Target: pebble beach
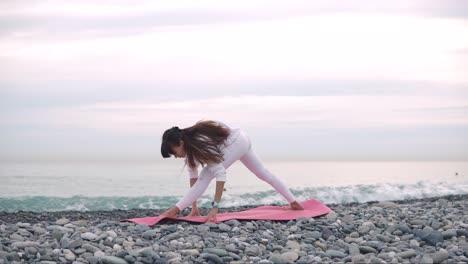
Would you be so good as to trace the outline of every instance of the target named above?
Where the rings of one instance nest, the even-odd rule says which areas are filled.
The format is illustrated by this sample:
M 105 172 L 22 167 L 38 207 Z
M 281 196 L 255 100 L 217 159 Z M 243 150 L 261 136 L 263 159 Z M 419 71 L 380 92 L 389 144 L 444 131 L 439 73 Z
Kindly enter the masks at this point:
M 132 210 L 35 212 L 0 212 L 0 263 L 40 263 L 44 264 L 63 263 L 117 264 L 138 263 L 330 263 L 468 263 L 468 195 L 452 195 L 440 197 L 410 200 L 341 204 L 327 204 L 334 212 L 315 218 L 304 218 L 288 221 L 243 221 L 231 220 L 226 222 L 198 224 L 186 222 L 165 220 L 154 226 L 141 225 L 120 221 L 124 219 L 159 215 L 163 210 L 136 209 Z M 219 213 L 251 209 L 252 205 L 220 209 Z M 209 209 L 201 207 L 201 213 L 205 215 Z M 181 215 L 189 214 L 187 208 Z

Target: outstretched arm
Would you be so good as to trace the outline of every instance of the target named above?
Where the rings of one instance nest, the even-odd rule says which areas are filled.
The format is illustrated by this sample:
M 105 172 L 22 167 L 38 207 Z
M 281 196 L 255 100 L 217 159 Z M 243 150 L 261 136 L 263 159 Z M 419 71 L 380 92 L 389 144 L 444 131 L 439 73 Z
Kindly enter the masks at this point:
M 173 206 L 162 214 L 159 216 L 172 217 L 176 217 L 178 213 L 180 213 L 181 210 L 176 206 Z M 192 210 L 188 216 L 199 216 L 200 214 L 197 205 L 197 200 L 194 200 L 192 204 Z M 190 178 L 190 186 L 193 187 L 196 183 L 198 179 L 196 178 Z
M 221 200 L 222 195 L 224 190 L 224 186 L 225 182 L 223 181 L 217 181 L 216 184 L 216 188 L 214 200 L 215 202 L 219 203 Z M 218 207 L 212 207 L 210 211 L 205 219 L 205 222 L 211 221 L 212 220 L 216 220 L 216 215 L 218 212 Z
M 220 190 L 216 192 L 220 201 L 224 186 L 225 176 L 226 172 L 222 164 L 212 164 L 214 165 L 207 166 L 203 169 L 198 179 L 192 187 L 182 198 L 177 204 L 165 212 L 164 212 L 162 216 L 171 217 L 175 217 L 179 212 L 195 202 L 204 192 L 207 188 L 212 179 L 216 177 L 217 181 L 217 190 L 220 189 Z M 218 182 L 223 182 L 221 186 L 220 183 L 218 184 Z
M 221 199 L 224 189 L 224 186 L 225 182 L 223 181 L 217 181 L 216 184 L 216 189 L 215 194 L 214 201 L 218 203 L 222 200 Z

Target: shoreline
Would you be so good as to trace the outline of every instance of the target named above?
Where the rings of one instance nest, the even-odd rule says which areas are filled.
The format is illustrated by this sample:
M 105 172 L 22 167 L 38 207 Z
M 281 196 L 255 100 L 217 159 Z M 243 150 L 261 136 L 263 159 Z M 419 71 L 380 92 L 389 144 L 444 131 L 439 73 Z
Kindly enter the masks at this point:
M 37 223 L 43 221 L 54 221 L 63 218 L 67 218 L 71 221 L 82 220 L 86 219 L 92 221 L 103 221 L 107 220 L 118 221 L 122 219 L 136 218 L 150 216 L 157 216 L 167 209 L 114 209 L 112 210 L 80 211 L 76 210 L 50 211 L 37 212 L 20 210 L 16 212 L 8 212 L 0 211 L 0 224 L 24 222 L 27 223 Z M 433 202 L 442 199 L 450 200 L 451 201 L 468 200 L 468 194 L 459 194 L 455 195 L 450 195 L 413 199 L 393 200 L 389 200 L 386 202 L 393 202 L 399 204 L 403 204 L 421 202 Z M 324 204 L 333 210 L 334 207 L 345 206 L 372 205 L 381 201 L 368 201 L 366 202 L 356 202 L 337 204 L 339 203 Z M 250 206 L 244 205 L 245 206 L 226 207 L 222 207 L 219 209 L 219 213 L 252 209 L 261 205 Z M 199 207 L 200 213 L 204 216 L 209 210 L 209 208 Z M 188 207 L 178 215 L 181 216 L 186 216 L 190 212 Z M 264 204 L 267 205 L 279 205 L 277 204 Z
M 33 212 L 21 211 L 12 213 L 0 212 L 0 263 L 38 263 L 47 264 L 58 263 L 87 264 L 108 263 L 122 264 L 134 263 L 300 263 L 468 263 L 468 257 L 468 195 L 449 195 L 438 197 L 391 201 L 371 201 L 363 203 L 325 204 L 335 212 L 315 218 L 304 218 L 288 221 L 242 221 L 232 220 L 221 223 L 208 223 L 202 224 L 179 221 L 164 220 L 158 224 L 150 227 L 127 222 L 119 222 L 123 219 L 157 215 L 165 209 L 141 209 L 81 212 L 82 211 Z M 219 213 L 249 209 L 257 206 L 221 207 Z M 208 208 L 200 208 L 201 214 L 206 214 Z M 187 208 L 179 216 L 189 214 Z

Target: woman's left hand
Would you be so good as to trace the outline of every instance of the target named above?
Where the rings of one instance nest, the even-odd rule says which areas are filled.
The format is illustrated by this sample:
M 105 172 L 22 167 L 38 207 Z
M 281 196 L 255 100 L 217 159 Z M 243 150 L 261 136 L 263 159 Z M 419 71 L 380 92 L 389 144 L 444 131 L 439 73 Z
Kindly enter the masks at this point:
M 205 222 L 213 221 L 217 221 L 216 216 L 218 212 L 218 207 L 213 207 L 210 211 L 205 219 Z

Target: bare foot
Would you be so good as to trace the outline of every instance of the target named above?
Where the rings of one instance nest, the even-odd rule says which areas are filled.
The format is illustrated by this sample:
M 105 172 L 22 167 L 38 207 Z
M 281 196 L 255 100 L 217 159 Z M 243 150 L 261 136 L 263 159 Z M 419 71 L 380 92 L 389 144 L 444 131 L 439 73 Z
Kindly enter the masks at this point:
M 198 210 L 193 210 L 186 216 L 190 217 L 193 216 L 201 216 L 201 215 Z
M 174 206 L 172 207 L 164 212 L 164 213 L 160 215 L 160 217 L 164 217 L 173 218 L 177 217 L 177 214 L 180 213 L 180 208 L 179 210 L 177 206 Z
M 286 210 L 304 210 L 304 208 L 296 201 L 292 202 L 290 205 L 286 206 L 281 207 Z

